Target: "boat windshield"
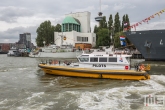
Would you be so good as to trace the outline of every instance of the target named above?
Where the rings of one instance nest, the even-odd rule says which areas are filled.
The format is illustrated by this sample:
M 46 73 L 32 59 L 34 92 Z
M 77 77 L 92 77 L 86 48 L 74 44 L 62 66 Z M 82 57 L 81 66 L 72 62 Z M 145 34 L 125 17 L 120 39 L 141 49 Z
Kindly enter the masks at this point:
M 81 62 L 89 62 L 89 57 L 80 57 L 79 60 Z
M 130 57 L 126 57 L 126 59 L 128 62 L 129 64 L 130 62 Z

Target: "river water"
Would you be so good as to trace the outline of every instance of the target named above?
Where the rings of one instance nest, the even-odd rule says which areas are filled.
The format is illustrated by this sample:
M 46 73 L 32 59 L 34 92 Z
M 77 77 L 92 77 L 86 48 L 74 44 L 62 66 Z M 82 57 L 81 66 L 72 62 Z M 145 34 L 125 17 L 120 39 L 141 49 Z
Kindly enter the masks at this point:
M 158 99 L 160 106 L 158 104 L 147 106 L 144 104 L 146 95 L 150 95 L 156 97 L 160 95 L 161 98 L 165 96 L 165 62 L 143 62 L 151 64 L 151 79 L 149 80 L 136 81 L 126 80 L 97 79 L 82 78 L 64 77 L 45 74 L 37 65 L 42 59 L 38 58 L 18 57 L 8 57 L 3 54 L 0 57 L 0 110 L 165 110 L 165 103 L 163 106 L 162 99 Z

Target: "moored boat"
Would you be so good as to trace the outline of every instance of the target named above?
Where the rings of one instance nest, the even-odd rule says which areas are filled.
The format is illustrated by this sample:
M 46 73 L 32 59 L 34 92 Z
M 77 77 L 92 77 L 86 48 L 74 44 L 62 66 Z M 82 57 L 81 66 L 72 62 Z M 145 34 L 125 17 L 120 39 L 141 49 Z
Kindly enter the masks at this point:
M 50 45 L 50 46 L 42 48 L 41 48 L 37 51 L 31 52 L 29 56 L 29 57 L 34 58 L 75 58 L 79 55 L 82 54 L 82 51 L 77 50 L 75 49 L 70 45 L 64 45 L 60 47 L 59 47 L 55 45 Z
M 7 56 L 17 56 L 15 57 L 21 56 L 21 54 L 18 49 L 17 49 L 13 47 L 8 51 Z
M 43 63 L 43 62 L 38 65 L 45 73 L 57 75 L 66 76 L 81 77 L 96 78 L 100 78 L 119 79 L 138 80 L 143 80 L 150 79 L 150 74 L 149 76 L 148 71 L 150 70 L 150 66 L 146 67 L 142 66 L 136 66 L 141 68 L 131 69 L 130 64 L 130 59 L 131 55 L 127 54 L 115 54 L 112 52 L 104 51 L 106 52 L 94 52 L 90 54 L 86 54 L 84 53 L 80 55 L 77 57 L 78 61 L 78 63 L 68 62 L 61 63 L 60 61 L 51 61 Z
M 155 61 L 153 60 L 161 61 L 165 61 L 165 45 L 163 43 L 165 40 L 165 29 L 161 30 L 151 30 L 135 31 L 131 31 L 125 32 L 126 36 L 131 42 L 143 56 L 146 59 L 144 60 L 148 60 Z

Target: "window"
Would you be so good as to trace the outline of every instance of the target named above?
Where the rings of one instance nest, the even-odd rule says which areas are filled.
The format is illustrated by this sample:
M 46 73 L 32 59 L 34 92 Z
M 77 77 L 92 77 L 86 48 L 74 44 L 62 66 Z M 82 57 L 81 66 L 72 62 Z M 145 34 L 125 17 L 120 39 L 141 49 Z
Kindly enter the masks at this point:
M 130 57 L 126 57 L 127 60 L 130 64 Z
M 88 37 L 83 37 L 77 36 L 77 41 L 84 42 L 88 42 Z
M 117 62 L 117 58 L 109 58 L 109 62 Z
M 97 41 L 96 40 L 95 36 L 94 38 L 93 36 L 93 42 Z
M 89 62 L 89 58 L 87 57 L 81 57 L 78 59 L 82 62 Z
M 100 57 L 99 60 L 99 62 L 107 62 L 107 58 L 105 57 Z
M 69 24 L 69 31 L 72 31 L 72 24 Z
M 92 58 L 91 56 L 90 61 L 91 62 L 98 62 L 98 57 L 94 57 Z

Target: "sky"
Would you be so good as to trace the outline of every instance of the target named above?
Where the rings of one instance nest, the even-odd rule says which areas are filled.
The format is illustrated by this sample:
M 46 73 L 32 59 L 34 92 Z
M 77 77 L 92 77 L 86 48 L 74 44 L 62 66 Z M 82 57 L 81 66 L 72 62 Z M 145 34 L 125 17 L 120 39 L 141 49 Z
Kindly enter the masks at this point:
M 45 20 L 50 20 L 52 25 L 56 25 L 58 22 L 60 25 L 65 17 L 65 14 L 88 11 L 91 13 L 91 29 L 93 30 L 94 26 L 99 24 L 95 21 L 95 17 L 97 17 L 100 10 L 100 0 L 1 0 L 0 7 L 0 43 L 13 43 L 18 42 L 19 38 L 19 34 L 27 33 L 25 32 L 31 33 L 32 43 L 36 44 L 35 43 L 35 39 L 37 35 L 36 30 L 42 22 L 47 21 Z M 124 14 L 128 14 L 130 20 L 130 24 L 132 25 L 138 23 L 156 13 L 161 11 L 161 10 L 165 9 L 165 0 L 101 0 L 101 10 L 103 14 L 104 17 L 105 15 L 107 19 L 107 21 L 111 13 L 113 16 L 113 18 L 118 11 L 121 20 Z M 136 31 L 141 30 L 161 29 L 165 29 L 165 12 L 161 14 L 160 15 L 160 16 L 157 15 L 146 23 L 145 22 L 140 25 L 136 27 Z

